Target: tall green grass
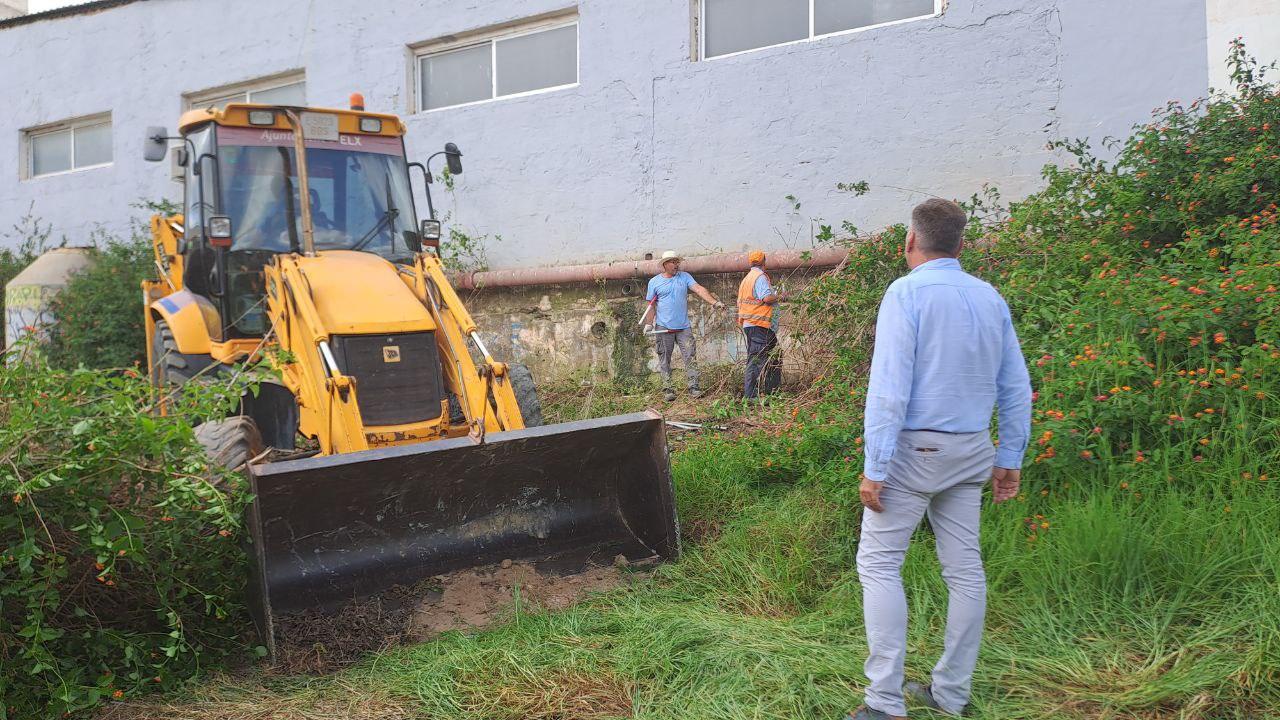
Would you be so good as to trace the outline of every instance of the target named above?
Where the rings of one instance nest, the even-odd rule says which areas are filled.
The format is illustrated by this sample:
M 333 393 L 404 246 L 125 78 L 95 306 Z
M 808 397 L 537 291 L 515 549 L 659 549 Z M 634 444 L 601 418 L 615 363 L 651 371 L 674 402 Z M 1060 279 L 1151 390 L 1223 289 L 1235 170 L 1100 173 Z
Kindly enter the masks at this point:
M 685 514 L 727 517 L 716 536 L 690 548 L 684 559 L 645 579 L 562 613 L 521 616 L 501 628 L 477 634 L 451 633 L 418 647 L 391 652 L 350 672 L 349 681 L 411 700 L 426 718 L 609 717 L 570 705 L 581 693 L 625 694 L 639 718 L 838 718 L 858 702 L 865 647 L 861 622 L 861 592 L 852 569 L 859 510 L 847 502 L 832 501 L 825 477 L 769 478 L 758 466 L 750 446 L 713 442 L 686 451 L 676 462 L 677 484 Z M 975 685 L 975 718 L 1191 717 L 1258 718 L 1280 710 L 1280 539 L 1275 532 L 1280 495 L 1273 484 L 1255 483 L 1196 490 L 1172 489 L 1135 500 L 1129 492 L 1103 490 L 1021 500 L 984 510 L 983 531 L 990 587 L 988 630 Z M 918 532 L 903 571 L 912 613 L 909 674 L 923 679 L 940 651 L 946 598 L 927 528 Z M 1030 542 L 1024 517 L 1050 517 Z M 712 465 L 737 471 L 708 474 Z
M 466 720 L 635 717 L 651 719 L 838 718 L 859 703 L 865 645 L 861 620 L 861 592 L 853 566 L 860 511 L 852 494 L 833 491 L 842 458 L 833 453 L 811 467 L 783 472 L 760 464 L 758 441 L 708 440 L 687 449 L 674 462 L 679 501 L 685 517 L 719 518 L 720 525 L 687 548 L 682 560 L 559 614 L 520 614 L 501 627 L 477 633 L 451 632 L 419 646 L 387 652 L 335 678 L 276 679 L 264 704 L 361 692 L 395 699 L 414 716 Z M 982 528 L 990 591 L 987 632 L 974 686 L 973 718 L 1259 718 L 1280 716 L 1280 493 L 1274 483 L 1253 481 L 1192 488 L 1173 486 L 1136 498 L 1126 489 L 1077 489 L 985 507 Z M 947 601 L 927 527 L 917 534 L 903 570 L 911 610 L 908 675 L 925 680 L 940 650 Z M 1039 515 L 1033 541 L 1025 520 Z M 816 434 L 844 432 L 833 426 Z

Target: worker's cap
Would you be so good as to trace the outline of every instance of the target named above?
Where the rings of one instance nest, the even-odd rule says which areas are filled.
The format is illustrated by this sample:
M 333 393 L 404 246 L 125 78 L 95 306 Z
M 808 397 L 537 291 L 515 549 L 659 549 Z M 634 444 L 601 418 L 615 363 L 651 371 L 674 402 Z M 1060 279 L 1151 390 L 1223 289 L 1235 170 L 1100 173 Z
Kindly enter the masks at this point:
M 661 265 L 665 266 L 667 262 L 673 261 L 680 262 L 682 259 L 675 251 L 669 250 L 662 253 L 661 258 Z
M 751 250 L 748 255 L 748 260 L 750 264 L 755 265 L 764 263 L 766 259 L 766 253 L 762 250 Z

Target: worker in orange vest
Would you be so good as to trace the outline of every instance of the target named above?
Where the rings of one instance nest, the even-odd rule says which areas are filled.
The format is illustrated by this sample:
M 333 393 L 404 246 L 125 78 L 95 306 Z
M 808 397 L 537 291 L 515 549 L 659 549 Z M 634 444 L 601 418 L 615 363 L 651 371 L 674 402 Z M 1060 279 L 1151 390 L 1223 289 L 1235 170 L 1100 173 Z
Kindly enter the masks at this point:
M 744 397 L 752 399 L 773 393 L 778 387 L 781 379 L 781 360 L 777 345 L 775 305 L 786 299 L 786 295 L 776 290 L 765 271 L 766 255 L 762 250 L 752 250 L 747 257 L 751 267 L 739 286 L 737 302 L 737 318 L 747 339 L 748 359 L 744 384 Z

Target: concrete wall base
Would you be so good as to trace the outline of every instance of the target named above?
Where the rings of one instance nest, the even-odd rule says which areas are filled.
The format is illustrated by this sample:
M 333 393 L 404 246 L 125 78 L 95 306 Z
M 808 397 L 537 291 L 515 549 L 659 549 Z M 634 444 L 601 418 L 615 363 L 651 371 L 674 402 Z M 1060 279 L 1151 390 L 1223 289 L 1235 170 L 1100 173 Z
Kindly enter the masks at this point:
M 658 377 L 653 337 L 644 335 L 638 321 L 645 308 L 644 296 L 648 277 L 633 280 L 481 290 L 463 296 L 486 344 L 497 359 L 526 364 L 541 383 L 583 374 L 622 383 L 647 383 Z M 690 319 L 698 341 L 697 357 L 700 364 L 746 364 L 746 342 L 730 311 L 718 311 L 691 294 Z M 698 276 L 698 281 L 733 308 L 741 273 Z M 780 338 L 785 356 L 801 349 L 793 337 L 793 322 L 799 314 L 784 304 L 780 311 Z M 774 278 L 793 292 L 806 286 L 820 271 L 794 271 L 785 278 Z M 797 372 L 797 363 L 788 362 L 790 372 Z M 683 366 L 678 358 L 672 365 Z

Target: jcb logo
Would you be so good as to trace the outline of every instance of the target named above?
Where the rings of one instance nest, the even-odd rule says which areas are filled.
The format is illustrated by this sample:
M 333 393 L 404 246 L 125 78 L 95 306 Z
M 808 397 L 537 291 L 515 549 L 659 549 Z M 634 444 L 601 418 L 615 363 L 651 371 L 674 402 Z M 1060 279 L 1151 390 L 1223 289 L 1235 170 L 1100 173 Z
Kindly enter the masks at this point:
M 383 353 L 384 363 L 397 363 L 401 361 L 401 357 L 400 348 L 397 346 L 384 346 L 382 350 Z

